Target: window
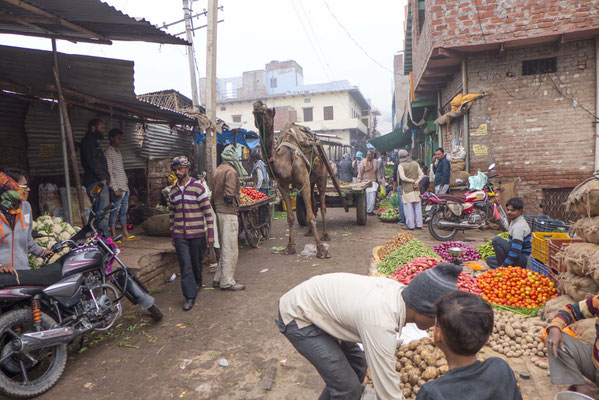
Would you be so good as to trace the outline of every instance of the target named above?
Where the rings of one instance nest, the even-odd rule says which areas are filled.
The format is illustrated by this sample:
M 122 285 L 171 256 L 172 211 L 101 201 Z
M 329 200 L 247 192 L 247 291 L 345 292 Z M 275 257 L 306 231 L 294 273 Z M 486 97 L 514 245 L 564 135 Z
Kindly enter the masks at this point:
M 550 58 L 538 59 L 530 60 L 526 60 L 522 62 L 522 75 L 531 75 L 553 73 L 557 72 L 557 57 Z
M 232 115 L 232 121 L 236 123 L 240 123 L 241 121 L 241 115 Z
M 303 117 L 304 122 L 308 122 L 313 121 L 313 108 L 311 107 L 306 107 L 308 108 L 303 108 Z
M 324 108 L 323 106 L 324 120 L 332 120 L 334 119 L 333 106 L 325 106 Z
M 220 109 L 220 111 L 226 111 L 226 106 L 221 106 Z
M 426 15 L 425 12 L 425 0 L 418 0 L 418 15 L 419 33 L 421 33 L 425 20 Z
M 304 101 L 304 103 L 310 103 L 311 102 L 311 98 L 305 98 Z
M 277 78 L 271 78 L 270 81 L 270 87 L 273 88 L 277 88 Z

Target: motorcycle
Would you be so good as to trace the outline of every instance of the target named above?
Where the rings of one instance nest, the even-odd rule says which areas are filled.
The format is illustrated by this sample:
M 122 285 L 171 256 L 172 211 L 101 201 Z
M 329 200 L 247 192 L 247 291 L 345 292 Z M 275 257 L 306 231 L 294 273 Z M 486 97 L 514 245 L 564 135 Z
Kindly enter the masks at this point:
M 495 169 L 495 164 L 491 164 L 488 169 L 487 178 L 482 190 L 471 190 L 462 195 L 446 194 L 437 194 L 430 192 L 425 193 L 420 196 L 425 206 L 425 212 L 429 212 L 428 229 L 432 236 L 439 241 L 448 241 L 454 238 L 458 230 L 479 229 L 491 221 L 497 223 L 503 231 L 507 231 L 508 227 L 507 215 L 497 197 L 497 190 L 489 180 L 498 175 L 496 174 L 488 175 Z
M 112 204 L 96 214 L 91 212 L 89 223 L 70 239 L 55 244 L 52 249 L 56 253 L 68 247 L 69 251 L 54 263 L 36 270 L 19 270 L 16 275 L 0 273 L 0 393 L 11 398 L 30 398 L 40 395 L 54 386 L 62 374 L 67 360 L 67 345 L 72 341 L 92 331 L 104 331 L 110 329 L 122 314 L 121 300 L 125 298 L 151 313 L 154 320 L 162 320 L 162 312 L 154 303 L 153 297 L 148 294 L 148 290 L 136 276 L 118 257 L 118 247 L 97 233 L 97 223 L 111 211 Z M 121 268 L 111 269 L 116 262 Z

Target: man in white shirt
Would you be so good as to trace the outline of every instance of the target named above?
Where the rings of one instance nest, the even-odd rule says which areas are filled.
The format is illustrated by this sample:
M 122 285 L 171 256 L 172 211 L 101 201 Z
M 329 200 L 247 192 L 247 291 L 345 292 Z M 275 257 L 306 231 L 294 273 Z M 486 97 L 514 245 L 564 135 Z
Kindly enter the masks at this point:
M 113 202 L 115 209 L 110 213 L 109 222 L 109 226 L 112 237 L 116 236 L 116 231 L 117 217 L 122 229 L 123 239 L 133 239 L 129 234 L 127 227 L 127 217 L 129 197 L 130 192 L 128 186 L 128 179 L 124 167 L 122 155 L 119 149 L 122 142 L 123 134 L 122 130 L 115 128 L 110 130 L 109 135 L 109 146 L 104 152 L 107 162 L 108 170 L 110 177 L 110 189 L 114 198 Z
M 384 277 L 373 277 L 344 273 L 327 274 L 314 277 L 300 284 L 280 298 L 278 328 L 299 352 L 311 362 L 324 380 L 326 385 L 319 399 L 359 400 L 364 390 L 363 382 L 368 365 L 378 398 L 386 400 L 403 400 L 399 376 L 396 370 L 395 352 L 397 345 L 397 337 L 406 323 L 414 323 L 421 329 L 428 329 L 434 325 L 433 303 L 444 294 L 457 289 L 457 279 L 462 267 L 453 264 L 443 263 L 416 276 L 408 286 Z M 364 352 L 356 345 L 363 342 Z

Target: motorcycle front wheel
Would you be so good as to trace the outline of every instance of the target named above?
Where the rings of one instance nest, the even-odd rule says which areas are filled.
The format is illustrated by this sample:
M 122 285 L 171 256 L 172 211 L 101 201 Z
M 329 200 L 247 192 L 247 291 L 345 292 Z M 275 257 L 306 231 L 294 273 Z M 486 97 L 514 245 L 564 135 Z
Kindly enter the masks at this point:
M 434 238 L 439 241 L 447 241 L 451 240 L 455 237 L 457 233 L 457 229 L 445 230 L 441 229 L 437 226 L 439 222 L 443 217 L 443 215 L 445 208 L 443 207 L 437 207 L 434 211 L 428 223 L 428 227 L 429 231 Z
M 11 346 L 12 341 L 25 333 L 35 332 L 32 313 L 31 309 L 22 309 L 12 311 L 0 317 L 0 344 L 1 348 L 0 365 L 0 393 L 10 398 L 25 399 L 39 396 L 54 386 L 63 373 L 67 359 L 67 344 L 56 345 L 25 353 L 13 353 Z M 44 330 L 49 329 L 57 323 L 50 316 L 42 312 L 42 326 Z

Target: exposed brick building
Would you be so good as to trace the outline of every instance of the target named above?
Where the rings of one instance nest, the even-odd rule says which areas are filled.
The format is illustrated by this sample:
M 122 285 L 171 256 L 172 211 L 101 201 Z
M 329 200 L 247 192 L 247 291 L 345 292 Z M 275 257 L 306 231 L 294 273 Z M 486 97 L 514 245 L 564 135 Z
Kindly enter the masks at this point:
M 484 97 L 475 101 L 465 114 L 439 126 L 436 133 L 447 151 L 457 144 L 467 147 L 467 159 L 471 174 L 495 161 L 502 181 L 519 180 L 518 193 L 525 201 L 528 213 L 550 212 L 556 216 L 556 208 L 550 203 L 558 203 L 563 195 L 599 167 L 595 164 L 596 66 L 597 36 L 599 32 L 599 2 L 584 0 L 409 0 L 410 29 L 406 34 L 406 42 L 410 41 L 410 61 L 413 88 L 412 101 L 435 99 L 440 116 L 450 110 L 449 102 L 459 93 L 485 93 Z

